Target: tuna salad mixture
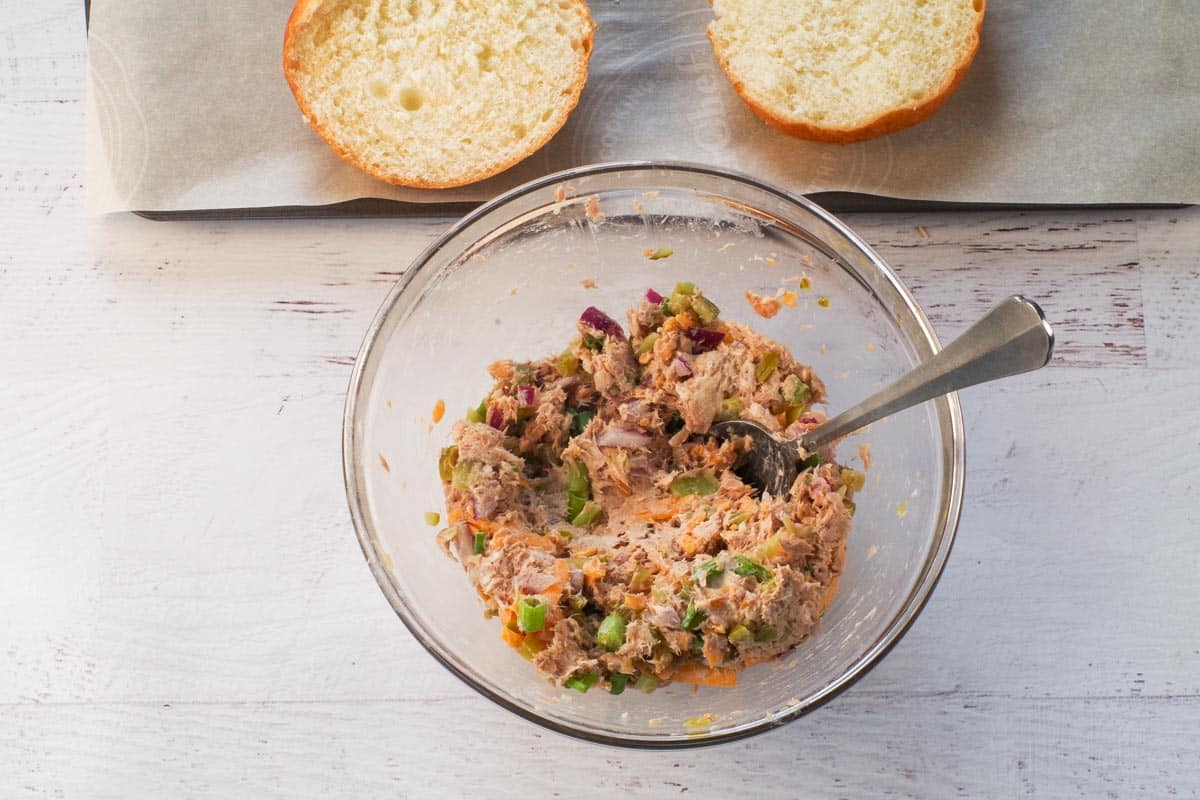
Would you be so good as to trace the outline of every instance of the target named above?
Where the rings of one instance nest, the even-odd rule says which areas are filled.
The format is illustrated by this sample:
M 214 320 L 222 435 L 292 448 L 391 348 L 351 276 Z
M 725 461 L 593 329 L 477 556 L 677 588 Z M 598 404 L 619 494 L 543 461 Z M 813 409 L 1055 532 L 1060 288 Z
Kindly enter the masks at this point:
M 813 405 L 823 401 L 824 384 L 781 345 L 739 324 L 720 320 L 718 308 L 691 283 L 681 283 L 665 298 L 652 290 L 627 315 L 627 329 L 593 306 L 582 312 L 575 336 L 560 354 L 532 362 L 499 361 L 489 368 L 495 384 L 482 402 L 453 427 L 454 444 L 442 451 L 439 466 L 450 523 L 438 536 L 446 551 L 462 564 L 490 616 L 499 616 L 501 637 L 552 681 L 581 691 L 600 686 L 615 694 L 632 685 L 647 692 L 665 681 L 734 686 L 738 669 L 777 657 L 810 635 L 836 592 L 862 474 L 834 462 L 832 450 L 808 454 L 787 496 L 761 495 L 735 471 L 751 444 L 749 437 L 722 439 L 708 434 L 713 422 L 738 417 L 759 422 L 782 438 L 794 439 L 826 419 Z

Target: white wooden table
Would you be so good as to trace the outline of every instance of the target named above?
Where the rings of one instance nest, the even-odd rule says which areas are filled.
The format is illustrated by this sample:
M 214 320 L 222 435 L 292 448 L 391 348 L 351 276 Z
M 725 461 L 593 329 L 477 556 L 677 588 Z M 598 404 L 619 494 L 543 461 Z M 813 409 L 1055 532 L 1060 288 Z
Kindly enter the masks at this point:
M 1060 334 L 1058 357 L 1047 371 L 963 393 L 968 441 L 967 501 L 954 552 L 938 589 L 915 627 L 878 668 L 833 703 L 791 726 L 748 741 L 697 752 L 638 753 L 591 746 L 548 733 L 489 704 L 427 657 L 392 613 L 361 558 L 344 502 L 338 449 L 344 391 L 362 331 L 399 272 L 450 220 L 155 223 L 127 215 L 93 219 L 84 214 L 83 21 L 75 2 L 0 2 L 0 546 L 0 796 L 69 797 L 670 797 L 1196 797 L 1200 791 L 1200 216 L 1198 209 L 849 215 L 849 222 L 895 264 L 946 337 L 1011 290 L 1041 299 Z

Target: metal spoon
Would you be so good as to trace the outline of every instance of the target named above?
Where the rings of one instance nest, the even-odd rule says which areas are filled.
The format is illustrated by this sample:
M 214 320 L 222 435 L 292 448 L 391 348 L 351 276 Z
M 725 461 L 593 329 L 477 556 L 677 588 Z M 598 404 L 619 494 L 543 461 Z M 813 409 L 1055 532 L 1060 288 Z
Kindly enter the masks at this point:
M 947 393 L 981 383 L 1042 368 L 1050 361 L 1053 352 L 1054 334 L 1040 307 L 1029 299 L 1015 295 L 1001 302 L 945 348 L 885 389 L 809 431 L 795 441 L 780 440 L 760 424 L 746 420 L 733 420 L 715 423 L 710 431 L 720 437 L 749 436 L 753 446 L 739 472 L 749 484 L 777 496 L 787 493 L 797 477 L 801 458 L 838 439 L 883 417 Z

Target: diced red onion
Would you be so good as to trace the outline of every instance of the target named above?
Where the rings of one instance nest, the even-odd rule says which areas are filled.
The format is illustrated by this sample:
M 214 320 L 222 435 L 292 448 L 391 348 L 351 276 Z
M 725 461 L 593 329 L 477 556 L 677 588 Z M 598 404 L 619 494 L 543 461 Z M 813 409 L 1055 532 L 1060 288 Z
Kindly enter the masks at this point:
M 820 423 L 820 419 L 818 417 L 810 415 L 806 415 L 800 417 L 797 421 L 803 425 L 815 425 Z
M 618 323 L 602 311 L 593 306 L 589 306 L 581 315 L 580 321 L 595 329 L 622 341 L 626 338 L 623 330 Z
M 690 327 L 685 330 L 685 334 L 694 344 L 694 349 L 698 352 L 705 352 L 714 349 L 724 340 L 725 334 L 720 331 L 698 327 Z
M 693 369 L 683 353 L 676 353 L 675 357 L 672 362 L 672 366 L 677 377 L 687 377 L 693 374 Z
M 602 430 L 598 435 L 596 441 L 600 447 L 643 447 L 649 445 L 652 441 L 650 436 L 639 430 L 622 426 L 616 426 L 610 425 Z
M 646 291 L 645 297 L 647 301 L 653 304 L 661 304 L 664 298 L 652 288 Z
M 488 424 L 495 429 L 502 429 L 504 425 L 504 416 L 502 410 L 497 406 L 494 405 L 489 407 Z
M 522 385 L 517 387 L 517 396 L 521 405 L 525 407 L 531 407 L 536 405 L 537 401 L 537 394 L 535 386 Z

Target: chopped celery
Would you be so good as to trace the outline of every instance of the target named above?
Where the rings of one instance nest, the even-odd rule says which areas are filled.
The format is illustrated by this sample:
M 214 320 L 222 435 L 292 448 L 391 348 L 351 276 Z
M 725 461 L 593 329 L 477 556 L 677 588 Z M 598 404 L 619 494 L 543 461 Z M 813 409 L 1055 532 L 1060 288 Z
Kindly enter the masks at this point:
M 786 514 L 782 516 L 782 520 L 785 530 L 783 534 L 786 539 L 790 541 L 809 541 L 815 532 L 815 528 L 811 525 L 803 524 L 797 524 Z M 768 559 L 783 554 L 781 550 L 777 553 L 768 553 Z M 767 543 L 770 544 L 773 539 L 779 539 L 780 534 L 776 534 L 769 539 Z
M 820 453 L 812 453 L 806 458 L 799 462 L 800 471 L 816 468 L 822 464 L 823 460 L 819 454 Z
M 683 313 L 691 308 L 691 296 L 687 294 L 676 291 L 671 294 L 665 301 L 664 310 L 668 316 L 674 316 Z
M 458 450 L 456 446 L 450 446 L 442 449 L 439 457 L 438 468 L 438 472 L 440 479 L 444 482 L 452 481 L 454 468 L 458 460 Z
M 483 423 L 487 415 L 487 400 L 485 397 L 478 406 L 467 411 L 466 420 L 471 423 Z
M 470 474 L 476 462 L 468 460 L 459 462 L 453 467 L 452 474 L 452 485 L 456 488 L 464 489 L 467 488 Z
M 571 427 L 571 436 L 579 435 L 587 426 L 590 421 L 594 418 L 596 414 L 595 410 L 589 409 L 567 409 L 572 418 Z
M 707 618 L 707 614 L 698 610 L 694 602 L 688 605 L 688 607 L 681 621 L 681 627 L 685 630 L 694 630 L 700 626 Z
M 713 302 L 702 296 L 693 296 L 691 302 L 691 307 L 699 319 L 704 324 L 709 324 L 715 321 L 718 317 L 720 312 L 719 309 Z
M 646 336 L 638 346 L 636 350 L 636 355 L 642 355 L 652 350 L 659 337 L 659 332 L 652 332 Z
M 780 534 L 777 533 L 772 535 L 762 544 L 757 547 L 754 552 L 755 558 L 764 561 L 772 561 L 777 559 L 784 554 L 782 546 Z
M 535 656 L 545 648 L 546 644 L 536 637 L 530 636 L 526 636 L 518 648 L 518 654 L 527 660 L 532 661 Z
M 716 560 L 711 560 L 694 568 L 692 572 L 692 577 L 698 585 L 705 586 L 710 585 L 712 581 L 720 577 L 724 570 L 719 567 Z
M 769 379 L 776 369 L 779 363 L 779 354 L 775 351 L 768 351 L 759 361 L 756 367 L 755 375 L 758 382 L 762 383 Z
M 587 501 L 571 522 L 575 525 L 582 527 L 592 524 L 600 516 L 602 509 L 600 505 L 593 501 Z
M 610 694 L 617 695 L 621 694 L 625 689 L 631 676 L 620 673 L 613 673 L 608 676 L 610 686 L 609 690 Z
M 522 631 L 530 633 L 541 631 L 545 623 L 547 604 L 545 600 L 540 597 L 532 596 L 524 596 L 518 600 L 518 625 Z
M 741 555 L 733 556 L 734 565 L 733 570 L 738 576 L 753 576 L 763 581 L 768 580 L 771 576 L 771 572 L 764 567 L 746 557 Z
M 558 373 L 565 377 L 575 375 L 578 371 L 580 361 L 569 348 L 557 357 L 555 364 L 555 368 Z
M 475 555 L 483 555 L 485 552 L 487 534 L 481 531 L 474 534 L 473 545 L 473 550 Z
M 730 642 L 737 645 L 741 645 L 753 641 L 755 638 L 754 633 L 744 625 L 740 624 L 735 624 L 729 632 L 728 637 Z
M 604 337 L 595 337 L 588 335 L 584 335 L 582 341 L 583 346 L 592 351 L 602 351 L 604 344 Z
M 811 387 L 802 381 L 797 381 L 796 385 L 791 398 L 791 404 L 797 406 L 804 406 L 811 395 Z
M 596 636 L 596 641 L 601 647 L 610 652 L 616 651 L 624 644 L 626 636 L 626 621 L 619 613 L 611 613 L 600 624 Z
M 676 497 L 682 497 L 690 495 L 705 496 L 713 494 L 719 489 L 719 481 L 711 472 L 704 470 L 698 470 L 675 477 L 668 487 L 670 494 Z
M 634 571 L 630 579 L 629 588 L 632 592 L 643 592 L 650 588 L 652 581 L 652 573 L 647 567 L 639 566 Z
M 739 415 L 743 408 L 743 402 L 740 396 L 735 395 L 722 400 L 717 416 L 722 420 L 735 418 Z
M 660 681 L 654 674 L 643 672 L 638 675 L 633 687 L 645 693 L 649 693 L 655 690 L 658 686 Z
M 659 260 L 670 257 L 673 253 L 672 247 L 659 247 L 647 256 L 651 260 Z
M 573 689 L 581 693 L 585 693 L 598 681 L 598 674 L 590 672 L 585 672 L 571 677 L 564 682 L 564 687 Z
M 567 463 L 567 511 L 568 521 L 574 524 L 588 502 L 592 497 L 590 483 L 586 466 L 580 461 L 574 460 Z
M 758 624 L 754 630 L 754 636 L 755 640 L 760 642 L 767 641 L 774 641 L 778 636 L 775 628 L 768 624 Z
M 761 561 L 773 561 L 780 558 L 784 553 L 784 546 L 778 534 L 772 534 L 759 546 L 755 548 L 754 557 Z
M 729 515 L 724 522 L 724 527 L 728 529 L 733 529 L 752 518 L 752 513 L 745 511 L 738 511 Z
M 865 474 L 849 468 L 843 468 L 841 472 L 841 484 L 852 491 L 858 491 L 862 489 L 865 483 Z
M 696 291 L 695 283 L 686 281 L 677 283 L 674 288 L 674 293 L 682 295 L 693 295 Z

